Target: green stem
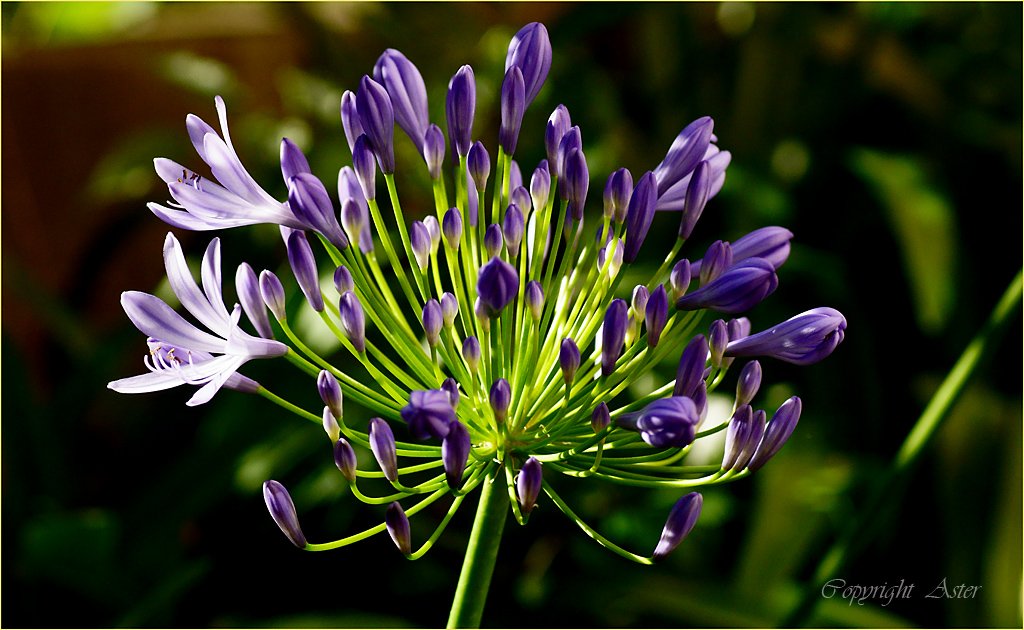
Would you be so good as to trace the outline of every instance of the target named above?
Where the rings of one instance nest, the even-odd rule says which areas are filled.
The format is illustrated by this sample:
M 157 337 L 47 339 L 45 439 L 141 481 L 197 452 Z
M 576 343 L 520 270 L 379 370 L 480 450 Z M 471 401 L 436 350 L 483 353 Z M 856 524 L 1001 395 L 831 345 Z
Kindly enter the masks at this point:
M 447 625 L 448 628 L 479 628 L 498 552 L 509 506 L 509 500 L 499 479 L 503 472 L 499 468 L 484 482 L 469 542 Z
M 877 531 L 876 522 L 883 507 L 896 498 L 903 485 L 901 481 L 917 461 L 951 410 L 987 351 L 992 348 L 1022 299 L 1022 272 L 1018 271 L 982 329 L 970 343 L 937 390 L 898 451 L 888 471 L 875 488 L 867 505 L 822 558 L 809 585 L 798 604 L 787 616 L 779 627 L 798 627 L 809 618 L 820 598 L 820 584 L 840 572 L 868 540 L 867 530 Z

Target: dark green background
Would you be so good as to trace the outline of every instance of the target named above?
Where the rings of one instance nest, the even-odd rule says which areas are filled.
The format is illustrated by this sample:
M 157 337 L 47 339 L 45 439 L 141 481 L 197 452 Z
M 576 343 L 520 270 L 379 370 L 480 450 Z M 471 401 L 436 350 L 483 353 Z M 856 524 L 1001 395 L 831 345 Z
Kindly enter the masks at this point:
M 524 529 L 509 525 L 483 624 L 503 627 L 772 626 L 795 603 L 814 567 L 845 524 L 856 516 L 940 380 L 981 324 L 1021 263 L 1021 5 L 1007 4 L 259 4 L 2 4 L 3 20 L 3 614 L 3 626 L 438 626 L 444 623 L 469 530 L 471 509 L 459 514 L 433 551 L 415 564 L 404 560 L 384 536 L 329 554 L 301 554 L 286 542 L 266 513 L 259 487 L 270 476 L 293 488 L 307 534 L 316 541 L 338 538 L 382 517 L 346 494 L 321 433 L 256 398 L 225 391 L 209 405 L 188 410 L 184 388 L 140 397 L 106 391 L 107 381 L 140 372 L 145 343 L 118 308 L 122 289 L 153 290 L 163 277 L 159 248 L 167 229 L 143 205 L 167 197 L 150 164 L 157 155 L 198 166 L 182 123 L 188 111 L 214 122 L 213 94 L 227 98 L 235 142 L 245 164 L 273 195 L 284 197 L 275 155 L 281 135 L 298 141 L 327 185 L 349 158 L 337 114 L 341 90 L 353 88 L 385 47 L 397 47 L 419 66 L 427 82 L 433 121 L 442 123 L 444 86 L 461 63 L 473 64 L 480 85 L 476 135 L 494 148 L 497 97 L 507 39 L 524 23 L 541 19 L 550 31 L 555 57 L 547 84 L 525 118 L 518 157 L 527 174 L 541 156 L 543 123 L 556 104 L 565 102 L 582 131 L 592 176 L 590 213 L 595 213 L 607 173 L 623 164 L 637 175 L 656 165 L 680 128 L 699 115 L 713 115 L 721 145 L 734 153 L 725 188 L 709 207 L 684 253 L 697 258 L 715 238 L 734 239 L 759 225 L 784 224 L 797 235 L 777 293 L 751 313 L 756 329 L 820 304 L 838 307 L 849 319 L 846 341 L 828 361 L 805 370 L 767 361 L 768 401 L 800 393 L 806 410 L 794 438 L 772 464 L 749 480 L 707 492 L 702 522 L 671 559 L 654 569 L 630 564 L 595 545 L 547 502 Z M 905 599 L 884 607 L 823 599 L 811 623 L 832 626 L 1019 626 L 1021 622 L 1021 329 L 1019 315 L 911 476 L 874 522 L 869 545 L 839 577 L 853 584 L 916 583 L 919 596 L 943 580 L 983 586 L 975 600 Z M 601 530 L 639 550 L 652 548 L 675 495 L 555 478 L 564 495 Z M 285 257 L 273 227 L 223 233 L 225 264 L 280 268 Z M 311 383 L 276 365 L 252 364 L 247 374 L 309 400 Z M 676 216 L 659 217 L 644 250 L 653 269 L 674 237 Z M 421 214 L 433 207 L 419 176 L 401 182 L 407 215 Z M 198 257 L 209 235 L 178 232 L 188 254 Z M 421 167 L 403 135 L 398 140 L 400 170 Z

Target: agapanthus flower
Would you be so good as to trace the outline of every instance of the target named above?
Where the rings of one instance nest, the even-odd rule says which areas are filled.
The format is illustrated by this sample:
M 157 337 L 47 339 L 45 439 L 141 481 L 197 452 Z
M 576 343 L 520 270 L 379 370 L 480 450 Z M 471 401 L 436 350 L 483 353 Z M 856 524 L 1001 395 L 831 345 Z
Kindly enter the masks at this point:
M 543 125 L 526 111 L 541 89 L 552 62 L 547 30 L 536 22 L 521 29 L 510 43 L 505 63 L 498 146 L 474 137 L 476 87 L 473 68 L 465 64 L 450 78 L 445 105 L 446 130 L 429 120 L 424 79 L 414 63 L 392 48 L 340 103 L 341 121 L 355 164 L 339 166 L 337 208 L 294 142 L 282 143 L 281 169 L 290 192 L 286 203 L 272 200 L 242 167 L 228 134 L 223 101 L 216 100 L 223 138 L 193 115 L 186 122 L 193 143 L 219 185 L 163 159 L 156 164 L 178 206 L 150 208 L 175 227 L 200 231 L 269 222 L 281 226 L 292 274 L 307 300 L 289 307 L 283 280 L 270 271 L 238 270 L 239 297 L 260 338 L 240 329 L 240 306 L 229 312 L 221 295 L 217 240 L 204 257 L 202 292 L 190 276 L 176 240 L 168 236 L 167 271 L 174 293 L 209 333 L 192 326 L 156 297 L 127 292 L 123 301 L 129 317 L 150 340 L 152 373 L 110 384 L 121 392 L 155 390 L 186 383 L 203 385 L 190 404 L 207 401 L 220 386 L 258 393 L 327 431 L 334 461 L 352 495 L 380 511 L 381 522 L 367 531 L 324 543 L 309 543 L 299 528 L 296 509 L 283 485 L 269 481 L 264 492 L 272 516 L 294 545 L 316 551 L 337 548 L 386 530 L 404 555 L 415 560 L 428 550 L 466 498 L 479 488 L 486 523 L 503 523 L 509 508 L 519 524 L 551 515 L 533 508 L 550 502 L 600 544 L 630 560 L 648 564 L 669 554 L 695 527 L 707 488 L 747 477 L 777 455 L 796 427 L 803 403 L 794 396 L 767 419 L 757 400 L 764 375 L 760 361 L 743 361 L 737 380 L 730 372 L 736 357 L 772 357 L 800 365 L 822 360 L 843 340 L 847 320 L 833 308 L 814 309 L 754 335 L 744 313 L 776 291 L 793 234 L 771 225 L 730 242 L 717 241 L 705 252 L 682 250 L 723 184 L 731 154 L 718 147 L 709 115 L 685 125 L 662 160 L 639 166 L 637 180 L 625 167 L 595 174 L 608 182 L 595 202 L 582 132 L 560 104 Z M 634 554 L 598 533 L 560 497 L 558 487 L 583 479 L 678 491 L 681 496 L 648 553 Z M 314 378 L 322 407 L 307 410 L 236 373 L 246 360 L 286 355 L 290 363 Z M 433 187 L 433 210 L 428 216 L 406 215 L 399 202 L 393 135 L 397 123 L 424 157 L 409 167 Z M 337 360 L 316 354 L 288 324 L 298 309 L 310 309 L 342 346 Z M 654 229 L 676 230 L 675 221 L 658 210 L 680 211 L 678 239 L 653 275 L 636 262 L 655 255 L 646 236 Z M 694 443 L 723 430 L 727 437 L 721 465 L 691 464 L 687 457 Z M 419 535 L 417 514 L 442 499 L 450 506 L 433 534 Z M 715 418 L 707 399 L 722 387 L 737 390 L 730 418 Z M 522 170 L 511 154 L 530 142 L 547 155 L 533 170 Z M 679 362 L 676 377 L 635 394 L 667 362 Z M 358 454 L 370 450 L 377 465 L 359 464 Z M 321 288 L 322 273 L 332 274 L 334 290 Z M 358 403 L 342 416 L 342 400 Z M 371 378 L 353 377 L 355 364 Z

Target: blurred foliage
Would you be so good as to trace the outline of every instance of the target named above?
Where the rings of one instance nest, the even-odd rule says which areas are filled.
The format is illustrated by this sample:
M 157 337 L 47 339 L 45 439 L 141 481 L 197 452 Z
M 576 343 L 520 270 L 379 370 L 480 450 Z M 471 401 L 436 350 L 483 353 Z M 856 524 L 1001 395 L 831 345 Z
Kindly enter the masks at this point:
M 117 308 L 122 289 L 157 290 L 163 273 L 158 250 L 165 229 L 143 207 L 167 195 L 149 169 L 155 155 L 197 164 L 181 122 L 188 111 L 213 120 L 212 95 L 227 97 L 235 146 L 257 180 L 283 199 L 277 152 L 282 135 L 296 140 L 326 183 L 349 157 L 338 119 L 338 102 L 386 47 L 398 47 L 419 66 L 427 82 L 432 121 L 443 121 L 446 81 L 462 63 L 473 63 L 478 82 L 477 134 L 491 144 L 498 125 L 496 103 L 507 39 L 528 20 L 546 22 L 555 48 L 551 75 L 525 120 L 517 159 L 526 174 L 543 155 L 542 131 L 548 112 L 563 101 L 583 130 L 596 205 L 607 174 L 622 164 L 638 174 L 655 166 L 681 127 L 698 115 L 714 115 L 720 144 L 734 153 L 727 181 L 684 251 L 692 259 L 716 238 L 734 239 L 765 224 L 785 224 L 797 235 L 779 292 L 750 314 L 757 328 L 820 304 L 836 306 L 850 319 L 847 340 L 827 362 L 810 370 L 766 363 L 765 408 L 799 392 L 806 404 L 799 430 L 777 459 L 751 479 L 708 492 L 701 523 L 672 557 L 656 568 L 634 566 L 598 547 L 546 503 L 524 528 L 508 527 L 484 624 L 517 627 L 772 626 L 788 612 L 826 548 L 857 510 L 939 382 L 1021 264 L 1021 5 L 888 3 L 783 5 L 767 3 L 640 4 L 2 3 L 4 142 L 3 322 L 4 626 L 436 627 L 445 619 L 472 519 L 470 509 L 458 514 L 433 551 L 415 564 L 403 560 L 384 536 L 326 555 L 297 553 L 266 515 L 258 486 L 270 476 L 289 484 L 311 540 L 334 538 L 378 522 L 384 512 L 360 505 L 345 492 L 321 432 L 256 399 L 225 391 L 213 404 L 186 410 L 184 390 L 135 397 L 107 392 L 106 381 L 139 371 L 143 342 Z M 1021 338 L 1018 324 L 957 408 L 900 500 L 888 507 L 874 542 L 842 577 L 852 584 L 912 582 L 927 590 L 940 581 L 984 585 L 976 600 L 909 599 L 856 605 L 822 599 L 810 624 L 845 627 L 1021 625 Z M 559 477 L 550 481 L 586 518 L 626 545 L 651 548 L 675 496 Z M 222 234 L 226 267 L 245 261 L 288 275 L 276 228 L 263 226 Z M 430 208 L 429 191 L 412 144 L 399 134 L 397 175 L 408 215 Z M 254 363 L 245 371 L 295 401 L 315 408 L 317 397 L 308 379 L 277 364 Z M 646 246 L 651 271 L 674 237 L 676 216 L 659 216 Z M 195 263 L 209 235 L 179 234 Z M 414 538 L 443 514 L 429 510 L 413 521 Z M 675 366 L 666 362 L 651 385 L 669 378 Z M 356 404 L 347 414 L 366 421 Z

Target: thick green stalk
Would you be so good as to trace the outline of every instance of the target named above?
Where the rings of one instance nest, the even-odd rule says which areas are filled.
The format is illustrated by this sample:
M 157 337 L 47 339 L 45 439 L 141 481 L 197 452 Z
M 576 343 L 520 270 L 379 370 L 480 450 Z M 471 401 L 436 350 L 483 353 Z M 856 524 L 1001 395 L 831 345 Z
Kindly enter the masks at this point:
M 503 472 L 499 467 L 484 483 L 464 561 L 447 625 L 448 628 L 479 628 L 499 549 L 509 506 L 509 499 L 500 480 Z

